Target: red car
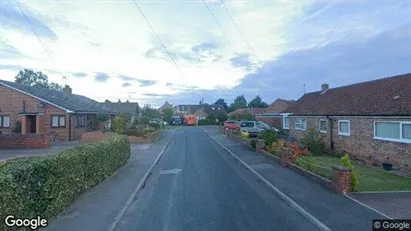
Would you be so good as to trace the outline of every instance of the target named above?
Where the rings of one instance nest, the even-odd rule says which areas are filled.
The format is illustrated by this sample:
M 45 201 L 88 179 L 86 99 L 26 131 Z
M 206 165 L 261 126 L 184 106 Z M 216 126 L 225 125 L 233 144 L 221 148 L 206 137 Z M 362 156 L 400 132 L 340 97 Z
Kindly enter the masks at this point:
M 225 123 L 224 121 L 223 128 L 226 130 L 238 130 L 238 131 L 240 130 L 240 126 L 238 122 L 234 121 L 226 121 Z

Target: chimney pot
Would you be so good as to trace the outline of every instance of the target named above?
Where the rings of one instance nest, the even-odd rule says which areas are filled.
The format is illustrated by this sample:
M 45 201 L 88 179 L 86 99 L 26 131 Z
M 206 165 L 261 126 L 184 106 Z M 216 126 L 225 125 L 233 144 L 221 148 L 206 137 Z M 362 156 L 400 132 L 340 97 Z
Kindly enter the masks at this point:
M 321 85 L 321 91 L 322 93 L 328 90 L 329 88 L 329 84 L 325 83 Z
M 71 95 L 72 93 L 72 89 L 68 86 L 70 85 L 65 85 L 64 89 L 63 87 L 63 91 L 66 95 L 67 94 Z

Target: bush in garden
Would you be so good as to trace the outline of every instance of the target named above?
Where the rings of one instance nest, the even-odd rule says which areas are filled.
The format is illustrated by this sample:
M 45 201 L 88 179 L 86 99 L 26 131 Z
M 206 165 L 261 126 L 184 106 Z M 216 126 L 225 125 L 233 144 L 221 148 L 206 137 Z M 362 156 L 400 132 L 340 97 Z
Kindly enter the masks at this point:
M 264 130 L 260 132 L 257 137 L 259 139 L 265 140 L 265 142 L 266 146 L 271 146 L 272 144 L 273 143 L 277 141 L 277 137 L 275 132 L 270 130 Z
M 281 140 L 280 140 L 276 142 L 273 142 L 271 146 L 267 146 L 267 150 L 271 153 L 277 155 L 285 151 L 286 149 L 287 151 L 287 145 L 285 141 Z
M 308 155 L 309 153 L 308 149 L 304 148 L 302 148 L 295 142 L 291 144 L 289 146 L 291 150 L 291 152 L 292 156 L 291 154 L 292 161 L 294 161 L 300 156 L 304 155 Z
M 130 145 L 126 136 L 121 136 L 117 135 L 102 141 L 83 145 L 48 156 L 41 157 L 21 158 L 14 159 L 7 161 L 5 165 L 0 168 L 0 218 L 3 222 L 5 217 L 11 214 L 19 218 L 33 218 L 38 216 L 48 219 L 52 218 L 62 211 L 83 192 L 93 187 L 114 173 L 120 167 L 128 161 L 130 154 Z M 4 223 L 0 225 L 0 230 L 11 230 L 11 228 L 4 227 Z
M 198 125 L 200 126 L 209 125 L 216 125 L 216 122 L 214 118 L 214 120 L 212 119 L 202 119 L 198 121 Z
M 324 155 L 326 152 L 326 147 L 322 134 L 318 131 L 312 128 L 310 128 L 305 134 L 303 138 L 301 139 L 300 140 L 301 145 L 309 150 L 312 155 L 316 155 L 316 156 L 320 155 Z
M 247 139 L 249 138 L 250 134 L 249 133 L 245 131 L 241 131 L 240 134 L 241 132 L 241 137 Z
M 356 172 L 354 172 L 354 168 L 352 164 L 349 156 L 348 153 L 345 153 L 341 158 L 341 164 L 348 168 L 352 171 L 351 178 L 351 190 L 354 192 L 358 191 L 358 178 Z
M 149 126 L 157 130 L 159 130 L 161 125 L 157 123 L 150 123 Z
M 124 133 L 126 129 L 126 122 L 123 118 L 119 117 L 115 117 L 113 120 L 113 126 L 112 124 L 113 130 L 114 132 L 120 134 Z

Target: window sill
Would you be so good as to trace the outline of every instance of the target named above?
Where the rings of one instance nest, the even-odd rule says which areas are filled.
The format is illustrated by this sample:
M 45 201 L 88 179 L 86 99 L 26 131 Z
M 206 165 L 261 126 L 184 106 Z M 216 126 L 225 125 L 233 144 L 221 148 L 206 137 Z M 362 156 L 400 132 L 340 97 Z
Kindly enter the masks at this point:
M 305 131 L 307 129 L 295 128 L 295 130 Z
M 403 139 L 395 139 L 385 138 L 375 137 L 372 139 L 382 141 L 396 142 L 399 143 L 404 143 L 411 144 L 411 140 Z
M 288 130 L 289 130 L 289 127 L 285 128 L 284 126 L 283 129 Z
M 321 133 L 327 133 L 327 131 L 322 131 L 320 130 Z
M 338 135 L 343 136 L 350 136 L 350 134 L 348 133 L 338 133 Z

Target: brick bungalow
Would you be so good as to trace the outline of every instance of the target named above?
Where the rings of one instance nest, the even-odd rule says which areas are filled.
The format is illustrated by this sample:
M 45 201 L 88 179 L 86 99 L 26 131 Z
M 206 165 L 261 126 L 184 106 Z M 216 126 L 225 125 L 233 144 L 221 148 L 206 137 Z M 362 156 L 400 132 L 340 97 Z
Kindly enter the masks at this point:
M 59 141 L 68 141 L 81 140 L 82 134 L 88 130 L 95 129 L 104 125 L 95 118 L 100 114 L 110 115 L 110 121 L 115 112 L 101 104 L 84 96 L 72 94 L 72 90 L 67 84 L 62 91 L 30 86 L 12 82 L 0 80 L 0 131 L 3 135 L 15 132 L 16 121 L 21 121 L 21 134 L 33 133 L 40 134 L 49 133 L 52 140 Z
M 133 122 L 141 113 L 141 111 L 138 103 L 136 102 L 129 102 L 128 100 L 125 102 L 111 102 L 107 100 L 102 104 L 106 107 L 113 110 L 114 111 L 116 111 L 116 115 L 123 114 L 127 114 L 131 115 L 131 122 Z
M 370 157 L 374 163 L 380 164 L 386 161 L 388 156 L 394 166 L 407 171 L 411 171 L 411 73 L 346 86 L 329 89 L 328 84 L 323 84 L 320 91 L 305 94 L 294 104 L 287 109 L 291 113 L 290 118 L 290 137 L 301 138 L 310 127 L 321 132 L 328 147 L 338 153 L 347 152 L 357 159 L 362 160 Z
M 256 120 L 263 122 L 272 126 L 279 129 L 283 128 L 284 129 L 288 129 L 289 121 L 287 110 L 288 107 L 296 101 L 290 100 L 291 101 L 278 98 L 277 100 L 276 100 L 265 109 L 264 112 L 256 115 Z
M 228 117 L 233 119 L 244 116 L 248 114 L 255 118 L 255 116 L 264 112 L 265 110 L 265 108 L 240 108 L 228 113 Z

